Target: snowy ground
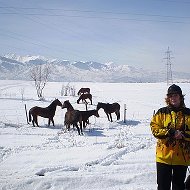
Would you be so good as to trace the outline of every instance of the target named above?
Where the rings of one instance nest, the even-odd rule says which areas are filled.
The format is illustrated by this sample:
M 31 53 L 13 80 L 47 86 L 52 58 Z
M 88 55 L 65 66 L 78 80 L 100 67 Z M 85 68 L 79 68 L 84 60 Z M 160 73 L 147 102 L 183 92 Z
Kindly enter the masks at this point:
M 102 108 L 99 112 L 101 118 L 90 117 L 90 124 L 84 132 L 84 136 L 78 136 L 77 131 L 72 130 L 66 133 L 62 133 L 65 110 L 57 107 L 56 114 L 54 118 L 55 126 L 47 127 L 47 119 L 39 118 L 40 129 L 26 123 L 25 104 L 28 109 L 35 106 L 47 107 L 56 97 L 62 102 L 69 99 L 75 109 L 85 110 L 84 104 L 76 104 L 77 96 L 61 96 L 61 90 L 63 83 L 48 83 L 44 91 L 45 101 L 38 101 L 33 82 L 29 81 L 0 81 L 0 189 L 5 190 L 75 190 L 118 190 L 123 189 L 132 190 L 156 190 L 155 149 L 155 140 L 150 131 L 149 123 L 154 110 L 157 110 L 160 106 L 165 106 L 164 99 L 167 89 L 166 83 L 149 84 L 127 83 L 69 83 L 78 90 L 82 87 L 90 87 L 93 97 L 93 105 L 89 105 L 87 109 L 95 109 L 98 102 L 105 102 L 109 103 L 118 102 L 121 106 L 121 119 L 118 121 L 113 113 L 113 123 L 109 122 Z M 186 95 L 185 100 L 187 107 L 190 107 L 190 84 L 179 84 Z M 124 118 L 124 104 L 126 104 L 126 123 L 123 122 Z

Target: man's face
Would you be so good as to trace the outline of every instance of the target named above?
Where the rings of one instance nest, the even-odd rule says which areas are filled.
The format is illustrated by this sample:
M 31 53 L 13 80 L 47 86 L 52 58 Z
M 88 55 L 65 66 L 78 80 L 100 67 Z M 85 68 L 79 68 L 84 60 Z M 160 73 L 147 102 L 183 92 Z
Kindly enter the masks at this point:
M 181 99 L 179 94 L 171 94 L 167 97 L 169 97 L 170 105 L 174 106 L 175 107 L 179 107 L 181 102 Z

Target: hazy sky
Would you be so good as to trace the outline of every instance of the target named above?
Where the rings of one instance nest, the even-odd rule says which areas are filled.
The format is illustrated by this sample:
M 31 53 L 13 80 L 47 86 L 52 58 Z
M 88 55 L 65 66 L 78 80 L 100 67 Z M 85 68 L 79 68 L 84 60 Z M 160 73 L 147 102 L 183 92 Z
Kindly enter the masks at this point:
M 190 72 L 190 0 L 26 0 L 0 0 L 0 55 L 11 53 L 15 53 L 19 55 L 42 55 L 51 58 L 65 59 L 72 61 L 95 61 L 103 63 L 112 62 L 116 64 L 125 64 L 152 70 L 164 70 L 166 67 L 165 53 L 169 45 L 171 52 L 171 57 L 172 69 L 181 71 Z

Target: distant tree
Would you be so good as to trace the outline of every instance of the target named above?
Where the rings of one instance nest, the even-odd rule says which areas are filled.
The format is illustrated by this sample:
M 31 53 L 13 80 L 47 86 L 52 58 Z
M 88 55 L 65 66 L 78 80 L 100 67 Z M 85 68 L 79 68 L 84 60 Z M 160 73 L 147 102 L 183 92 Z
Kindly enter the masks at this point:
M 70 86 L 69 82 L 65 87 L 64 83 L 62 86 L 61 92 L 61 96 L 66 96 L 70 95 L 71 96 L 75 96 L 76 92 L 76 90 L 74 86 Z
M 22 98 L 22 102 L 24 99 L 24 93 L 25 89 L 23 88 L 21 88 L 20 91 Z
M 32 68 L 31 71 L 30 75 L 33 80 L 34 80 L 37 94 L 38 98 L 41 99 L 43 98 L 43 90 L 48 81 L 49 77 L 51 73 L 50 65 L 46 64 L 44 65 L 37 65 Z

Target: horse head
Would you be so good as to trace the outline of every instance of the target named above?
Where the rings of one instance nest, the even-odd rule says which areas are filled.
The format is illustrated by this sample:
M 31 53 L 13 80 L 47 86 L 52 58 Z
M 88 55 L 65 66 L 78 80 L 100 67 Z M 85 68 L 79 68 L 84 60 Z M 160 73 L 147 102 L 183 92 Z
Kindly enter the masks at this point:
M 69 100 L 65 100 L 67 101 L 64 101 L 62 105 L 62 109 L 67 108 L 68 108 L 70 103 Z
M 102 107 L 102 102 L 98 102 L 96 109 L 97 110 L 101 109 Z
M 57 99 L 55 99 L 54 102 L 56 106 L 58 106 L 62 107 L 62 103 Z
M 62 109 L 67 108 L 67 110 L 74 110 L 74 109 L 70 102 L 68 101 L 70 100 L 65 100 L 67 101 L 64 101 L 62 105 Z

